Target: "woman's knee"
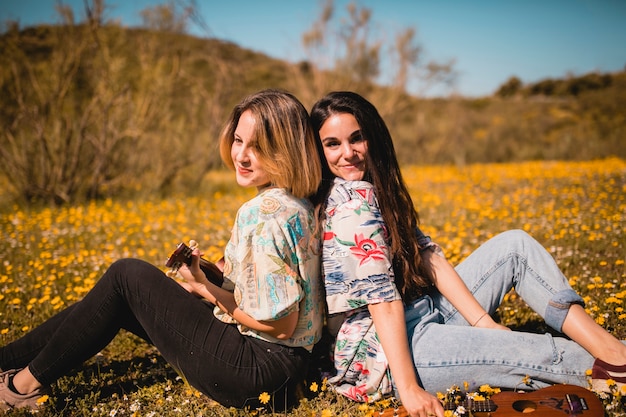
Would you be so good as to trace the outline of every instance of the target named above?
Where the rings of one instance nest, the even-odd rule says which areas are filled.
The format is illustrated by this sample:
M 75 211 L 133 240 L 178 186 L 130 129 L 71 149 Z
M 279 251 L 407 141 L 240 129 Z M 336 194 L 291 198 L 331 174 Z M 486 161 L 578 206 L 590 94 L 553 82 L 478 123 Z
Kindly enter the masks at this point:
M 506 247 L 511 251 L 521 256 L 526 257 L 531 256 L 534 254 L 542 253 L 546 252 L 545 248 L 532 236 L 523 230 L 519 229 L 511 229 L 496 236 L 493 243 L 502 248 Z
M 523 243 L 529 242 L 532 244 L 536 244 L 537 242 L 532 236 L 523 230 L 519 229 L 512 229 L 506 231 L 499 234 L 498 237 L 505 240 L 519 242 Z
M 136 270 L 139 266 L 139 268 L 143 267 L 142 263 L 145 262 L 135 258 L 123 258 L 115 261 L 111 264 L 107 270 L 107 273 L 111 273 L 117 275 L 128 275 L 130 272 Z
M 122 258 L 112 263 L 104 274 L 103 279 L 112 279 L 121 283 L 127 283 L 128 281 L 148 279 L 155 276 L 163 275 L 162 271 L 153 265 L 145 261 L 134 258 Z

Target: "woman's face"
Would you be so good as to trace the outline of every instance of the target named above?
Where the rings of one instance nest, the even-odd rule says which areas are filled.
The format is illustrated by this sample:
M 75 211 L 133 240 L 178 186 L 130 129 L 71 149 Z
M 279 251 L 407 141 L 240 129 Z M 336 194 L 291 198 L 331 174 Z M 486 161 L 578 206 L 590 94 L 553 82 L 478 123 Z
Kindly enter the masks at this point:
M 234 140 L 231 146 L 231 156 L 235 169 L 237 182 L 240 186 L 247 187 L 257 187 L 259 191 L 269 185 L 270 181 L 268 174 L 264 170 L 262 164 L 257 158 L 256 151 L 255 127 L 256 121 L 252 113 L 248 109 L 241 115 L 234 133 Z
M 360 127 L 353 115 L 348 113 L 338 113 L 330 116 L 323 124 L 320 129 L 319 133 L 324 153 L 332 173 L 338 177 L 348 180 L 362 180 L 365 174 L 366 168 L 366 157 L 368 149 L 366 139 L 362 137 Z

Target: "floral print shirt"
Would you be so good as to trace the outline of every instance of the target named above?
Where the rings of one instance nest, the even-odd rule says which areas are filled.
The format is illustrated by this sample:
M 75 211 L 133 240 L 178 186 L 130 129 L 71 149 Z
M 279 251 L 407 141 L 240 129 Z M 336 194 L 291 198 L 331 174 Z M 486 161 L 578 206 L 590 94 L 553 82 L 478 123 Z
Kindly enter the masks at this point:
M 272 321 L 282 318 L 295 311 L 299 311 L 299 320 L 294 334 L 287 340 L 280 340 L 237 323 L 242 334 L 293 347 L 304 347 L 310 351 L 320 337 L 323 323 L 323 291 L 320 279 L 320 243 L 315 234 L 316 222 L 312 205 L 308 200 L 296 198 L 281 188 L 268 188 L 246 203 L 239 209 L 230 239 L 225 249 L 224 283 L 223 288 L 234 292 L 235 300 L 242 311 L 257 320 Z M 215 315 L 224 322 L 235 323 L 232 318 L 216 306 Z
M 334 356 L 336 375 L 328 381 L 340 393 L 356 401 L 374 401 L 391 392 L 392 388 L 388 363 L 377 336 L 367 304 L 400 300 L 401 296 L 395 285 L 389 250 L 385 242 L 385 229 L 372 184 L 361 181 L 347 181 L 337 178 L 327 200 L 323 237 L 322 268 L 329 316 L 337 314 L 344 319 L 336 337 Z
M 336 391 L 356 401 L 365 402 L 376 401 L 392 393 L 393 387 L 387 359 L 377 336 L 373 321 L 368 309 L 369 304 L 401 300 L 401 296 L 395 285 L 389 249 L 386 244 L 386 231 L 372 184 L 362 181 L 347 181 L 337 177 L 328 197 L 325 215 L 322 258 L 322 265 L 331 334 L 337 332 L 334 353 L 336 375 L 330 378 L 329 382 Z M 418 243 L 425 247 L 430 245 L 430 239 L 418 230 Z M 337 320 L 341 323 L 338 331 L 332 328 Z

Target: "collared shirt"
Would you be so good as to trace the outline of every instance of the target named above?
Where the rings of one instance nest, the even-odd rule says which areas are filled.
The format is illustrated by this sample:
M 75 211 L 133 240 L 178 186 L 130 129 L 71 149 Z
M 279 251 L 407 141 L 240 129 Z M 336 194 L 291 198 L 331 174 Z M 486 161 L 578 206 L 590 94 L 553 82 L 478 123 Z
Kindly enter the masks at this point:
M 323 321 L 323 295 L 320 279 L 320 259 L 319 240 L 315 234 L 316 221 L 311 203 L 307 200 L 294 197 L 283 188 L 268 188 L 240 207 L 224 256 L 225 260 L 223 288 L 233 291 L 238 307 L 257 321 L 271 321 L 280 319 L 295 311 L 299 312 L 299 320 L 293 336 L 287 340 L 278 340 L 267 334 L 253 330 L 237 323 L 242 334 L 293 347 L 302 347 L 311 350 L 315 342 L 319 340 Z M 216 307 L 215 314 L 223 322 L 236 323 L 231 317 Z
M 348 181 L 336 178 L 327 200 L 323 239 L 322 266 L 329 316 L 329 326 L 332 333 L 337 333 L 334 352 L 334 361 L 337 374 L 328 380 L 336 391 L 356 401 L 367 402 L 376 401 L 392 393 L 393 387 L 387 359 L 377 336 L 373 321 L 368 309 L 369 304 L 401 300 L 401 296 L 395 284 L 390 252 L 386 242 L 386 230 L 372 184 L 362 181 Z M 422 249 L 433 245 L 430 238 L 417 229 L 418 243 Z M 339 330 L 332 328 L 337 319 L 341 322 Z

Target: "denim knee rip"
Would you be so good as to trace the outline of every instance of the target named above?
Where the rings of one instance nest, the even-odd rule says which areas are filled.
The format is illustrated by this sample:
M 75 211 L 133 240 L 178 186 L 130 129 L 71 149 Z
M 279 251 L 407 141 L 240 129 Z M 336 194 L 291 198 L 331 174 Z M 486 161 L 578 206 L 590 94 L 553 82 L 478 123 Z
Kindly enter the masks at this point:
M 546 308 L 544 318 L 547 325 L 560 332 L 564 321 L 572 304 L 578 304 L 584 307 L 584 301 L 573 289 L 567 289 L 556 293 L 549 302 Z
M 553 336 L 549 333 L 544 334 L 549 340 L 550 346 L 551 344 L 552 354 L 552 365 L 556 365 L 560 364 L 563 360 L 563 356 L 564 352 L 563 351 L 558 349 Z

